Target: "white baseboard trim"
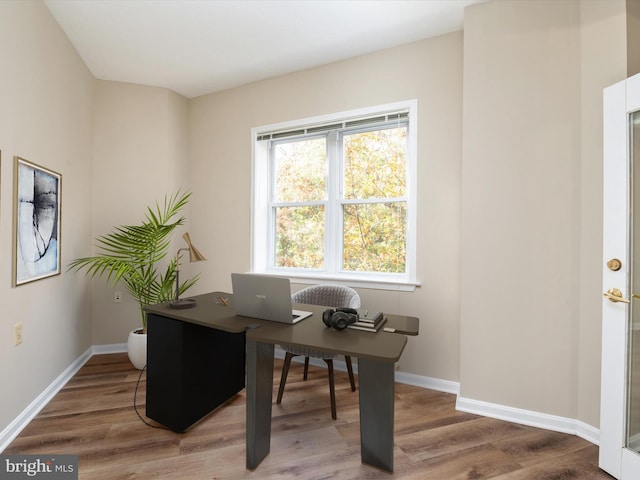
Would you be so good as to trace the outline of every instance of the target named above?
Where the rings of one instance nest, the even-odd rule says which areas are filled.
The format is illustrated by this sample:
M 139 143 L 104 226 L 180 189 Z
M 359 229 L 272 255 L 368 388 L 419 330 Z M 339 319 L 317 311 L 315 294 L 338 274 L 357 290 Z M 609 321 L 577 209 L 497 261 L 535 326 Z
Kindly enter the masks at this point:
M 438 391 L 457 395 L 459 394 L 460 386 L 458 382 L 447 381 L 431 377 L 428 377 L 397 371 L 395 377 L 396 382 Z
M 30 422 L 64 386 L 91 357 L 95 353 L 93 347 L 86 351 L 68 367 L 36 398 L 28 405 L 26 409 L 7 426 L 0 434 L 0 452 L 3 452 L 9 445 Z
M 557 416 L 466 398 L 459 396 L 460 387 L 459 383 L 435 378 L 406 373 L 397 371 L 395 376 L 397 382 L 457 395 L 456 408 L 457 410 L 525 425 L 576 435 L 594 444 L 599 446 L 599 429 L 578 420 Z M 63 372 L 17 417 L 0 434 L 0 453 L 4 450 L 55 395 L 93 355 L 126 352 L 127 348 L 126 344 L 95 345 L 86 351 Z M 334 368 L 341 371 L 346 371 L 346 363 L 342 360 L 335 359 Z M 311 358 L 309 363 L 316 366 L 323 366 L 324 362 L 320 359 Z M 284 351 L 276 346 L 275 351 L 275 358 L 284 358 Z M 294 361 L 303 362 L 303 357 L 296 357 Z M 354 372 L 357 373 L 357 362 L 353 363 Z
M 397 371 L 395 373 L 395 380 L 396 382 L 434 390 L 458 395 L 460 388 L 458 382 L 449 381 Z M 345 372 L 347 371 L 345 360 L 338 359 L 344 357 L 338 357 L 334 362 L 334 369 Z M 283 359 L 286 353 L 278 346 L 276 346 L 274 355 L 276 358 Z M 310 358 L 310 365 L 321 367 L 325 365 L 321 359 L 315 358 Z M 302 363 L 304 357 L 296 357 L 291 361 Z M 353 366 L 354 374 L 358 372 L 357 362 L 353 362 Z
M 576 435 L 596 445 L 599 445 L 599 429 L 575 419 L 547 414 L 466 398 L 458 396 L 456 404 L 456 410 L 502 420 L 549 430 Z
M 576 424 L 576 435 L 593 444 L 599 447 L 600 435 L 600 430 L 590 425 L 578 420 L 575 420 Z
M 92 349 L 93 354 L 101 354 L 122 353 L 127 352 L 127 343 L 122 343 L 120 344 L 112 344 L 93 346 Z

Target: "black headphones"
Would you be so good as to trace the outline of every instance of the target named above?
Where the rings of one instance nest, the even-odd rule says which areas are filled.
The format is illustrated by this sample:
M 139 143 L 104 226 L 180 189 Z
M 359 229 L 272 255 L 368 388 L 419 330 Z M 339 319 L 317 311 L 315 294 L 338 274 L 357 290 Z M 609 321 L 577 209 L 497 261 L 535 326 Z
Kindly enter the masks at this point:
M 323 323 L 328 327 L 332 327 L 337 330 L 342 330 L 346 328 L 357 321 L 359 317 L 357 310 L 350 308 L 339 308 L 337 309 L 328 309 L 323 312 Z

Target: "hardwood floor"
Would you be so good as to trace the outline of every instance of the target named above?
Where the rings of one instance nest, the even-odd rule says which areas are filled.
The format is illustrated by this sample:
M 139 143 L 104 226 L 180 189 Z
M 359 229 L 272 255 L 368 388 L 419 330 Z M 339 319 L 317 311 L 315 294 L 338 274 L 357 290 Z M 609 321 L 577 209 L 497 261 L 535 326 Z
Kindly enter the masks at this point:
M 456 411 L 454 395 L 396 383 L 394 474 L 360 464 L 358 392 L 351 392 L 346 373 L 336 371 L 337 420 L 331 420 L 326 369 L 311 366 L 308 381 L 302 382 L 302 365 L 293 362 L 281 405 L 273 404 L 271 453 L 254 472 L 245 469 L 245 391 L 238 395 L 183 434 L 145 425 L 132 407 L 139 372 L 131 366 L 125 354 L 95 355 L 21 433 L 3 453 L 79 454 L 79 478 L 88 480 L 147 479 L 360 479 L 497 480 L 612 479 L 597 466 L 598 447 L 578 437 L 505 422 Z M 144 417 L 144 374 L 137 395 L 138 410 Z M 282 362 L 276 359 L 274 394 L 275 399 Z

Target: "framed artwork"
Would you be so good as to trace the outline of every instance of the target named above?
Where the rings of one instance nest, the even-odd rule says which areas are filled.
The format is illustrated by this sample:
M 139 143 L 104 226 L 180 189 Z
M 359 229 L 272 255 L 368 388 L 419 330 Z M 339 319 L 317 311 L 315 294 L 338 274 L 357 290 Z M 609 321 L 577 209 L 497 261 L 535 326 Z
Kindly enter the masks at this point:
M 14 242 L 13 285 L 17 286 L 37 280 L 60 274 L 61 190 L 61 175 L 16 156 L 14 170 Z

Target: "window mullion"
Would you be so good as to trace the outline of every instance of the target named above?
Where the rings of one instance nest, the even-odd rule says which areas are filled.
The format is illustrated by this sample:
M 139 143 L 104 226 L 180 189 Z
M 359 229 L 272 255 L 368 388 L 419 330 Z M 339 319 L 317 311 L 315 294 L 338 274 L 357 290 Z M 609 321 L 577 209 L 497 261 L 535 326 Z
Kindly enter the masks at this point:
M 327 207 L 325 221 L 325 269 L 330 272 L 336 272 L 340 266 L 338 263 L 340 256 L 338 252 L 341 247 L 339 221 L 341 216 L 339 200 L 341 196 L 340 187 L 340 147 L 336 130 L 329 133 L 327 140 Z
M 275 171 L 275 149 L 270 141 L 268 155 L 268 202 L 269 202 L 267 227 L 268 231 L 267 240 L 267 265 L 274 266 L 276 254 L 275 252 L 276 232 L 276 212 L 277 208 L 274 204 L 274 193 Z

